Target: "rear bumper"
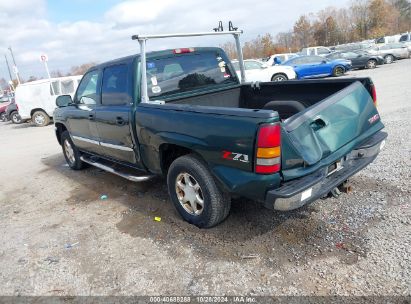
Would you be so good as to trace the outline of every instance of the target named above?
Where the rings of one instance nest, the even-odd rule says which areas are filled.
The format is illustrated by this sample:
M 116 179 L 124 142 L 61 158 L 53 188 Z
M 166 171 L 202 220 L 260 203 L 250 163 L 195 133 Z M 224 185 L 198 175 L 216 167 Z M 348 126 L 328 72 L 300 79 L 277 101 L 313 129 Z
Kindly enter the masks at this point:
M 387 133 L 380 131 L 364 142 L 357 148 L 353 150 L 342 159 L 342 164 L 341 169 L 331 174 L 328 174 L 328 168 L 323 168 L 309 175 L 288 182 L 284 184 L 279 188 L 267 192 L 265 203 L 266 208 L 284 211 L 292 210 L 314 201 L 322 197 L 341 184 L 354 174 L 358 172 L 372 162 L 377 156 L 384 145 Z

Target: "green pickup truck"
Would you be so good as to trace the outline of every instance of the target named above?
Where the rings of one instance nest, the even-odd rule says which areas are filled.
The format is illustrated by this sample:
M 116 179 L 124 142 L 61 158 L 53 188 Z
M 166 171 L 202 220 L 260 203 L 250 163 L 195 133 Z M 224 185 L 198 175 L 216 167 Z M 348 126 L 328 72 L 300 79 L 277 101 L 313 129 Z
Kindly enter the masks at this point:
M 171 201 L 184 219 L 199 227 L 212 227 L 224 220 L 229 213 L 232 198 L 243 197 L 260 202 L 269 209 L 285 211 L 295 209 L 325 196 L 347 182 L 349 178 L 372 162 L 380 152 L 386 137 L 376 106 L 375 87 L 369 78 L 359 78 L 253 83 L 246 82 L 239 39 L 240 31 L 218 33 L 233 35 L 236 39 L 242 73 L 241 82 L 223 50 L 215 47 L 182 48 L 145 53 L 145 44 L 148 39 L 175 37 L 213 35 L 209 33 L 141 36 L 134 36 L 140 43 L 142 53 L 101 64 L 90 69 L 83 77 L 73 99 L 68 95 L 58 97 L 54 120 L 57 139 L 62 148 L 67 163 L 73 169 L 78 170 L 89 164 L 137 182 L 146 181 L 157 175 L 166 176 Z

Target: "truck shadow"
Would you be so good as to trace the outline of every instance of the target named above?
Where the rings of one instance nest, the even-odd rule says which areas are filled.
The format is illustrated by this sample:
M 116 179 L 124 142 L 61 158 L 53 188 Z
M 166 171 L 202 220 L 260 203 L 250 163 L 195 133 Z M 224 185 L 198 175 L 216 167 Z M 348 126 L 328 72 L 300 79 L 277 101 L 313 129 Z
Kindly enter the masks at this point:
M 276 266 L 286 263 L 303 263 L 311 259 L 336 256 L 345 263 L 351 264 L 356 262 L 359 256 L 365 256 L 367 250 L 363 240 L 361 229 L 352 230 L 344 224 L 346 215 L 337 215 L 341 202 L 332 198 L 326 201 L 320 201 L 291 212 L 277 212 L 266 209 L 259 203 L 244 199 L 233 200 L 230 215 L 222 224 L 210 229 L 200 229 L 183 221 L 175 210 L 168 196 L 165 180 L 160 178 L 142 183 L 134 183 L 95 168 L 88 168 L 80 172 L 71 170 L 65 164 L 64 157 L 60 154 L 41 159 L 48 168 L 39 173 L 51 170 L 56 171 L 67 178 L 75 180 L 77 186 L 72 189 L 67 203 L 76 205 L 95 204 L 103 193 L 109 197 L 108 204 L 113 200 L 127 207 L 116 227 L 120 232 L 135 237 L 150 239 L 164 246 L 172 254 L 179 254 L 183 248 L 193 250 L 194 254 L 214 260 L 219 259 L 231 261 L 238 260 L 258 259 L 264 263 Z M 155 221 L 153 217 L 160 217 L 162 221 Z M 327 203 L 327 210 L 322 210 Z

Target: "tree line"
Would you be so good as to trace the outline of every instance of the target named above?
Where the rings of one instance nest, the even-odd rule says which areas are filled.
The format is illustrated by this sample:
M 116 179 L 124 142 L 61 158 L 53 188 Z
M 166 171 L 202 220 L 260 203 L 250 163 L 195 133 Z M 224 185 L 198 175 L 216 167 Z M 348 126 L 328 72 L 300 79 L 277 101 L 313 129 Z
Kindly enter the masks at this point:
M 352 42 L 374 39 L 384 36 L 397 34 L 409 31 L 411 31 L 411 0 L 358 0 L 351 2 L 350 7 L 344 8 L 329 7 L 314 13 L 301 15 L 289 31 L 279 33 L 274 37 L 269 33 L 260 35 L 253 39 L 244 43 L 243 48 L 243 52 L 244 58 L 263 58 L 275 53 L 294 52 L 300 51 L 304 47 L 320 45 L 323 46 L 332 46 Z M 227 42 L 221 46 L 226 51 L 230 58 L 236 58 L 236 53 L 235 44 L 231 42 Z

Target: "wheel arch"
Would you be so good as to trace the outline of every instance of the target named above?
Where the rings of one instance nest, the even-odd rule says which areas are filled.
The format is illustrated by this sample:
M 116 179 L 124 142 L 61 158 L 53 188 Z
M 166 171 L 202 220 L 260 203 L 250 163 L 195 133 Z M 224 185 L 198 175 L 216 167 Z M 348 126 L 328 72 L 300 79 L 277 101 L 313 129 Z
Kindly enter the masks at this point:
M 48 116 L 50 117 L 47 113 L 43 108 L 35 108 L 31 110 L 30 113 L 31 118 L 35 112 L 39 111 L 43 112 Z
M 204 159 L 203 159 L 200 154 L 189 148 L 185 147 L 181 145 L 165 143 L 164 143 L 159 146 L 160 165 L 161 171 L 163 175 L 167 175 L 168 170 L 172 162 L 179 157 L 190 154 L 192 154 L 196 156 L 202 160 L 204 163 Z
M 62 144 L 61 141 L 61 136 L 64 131 L 68 131 L 67 130 L 66 126 L 62 123 L 58 122 L 59 123 L 55 123 L 55 128 L 56 128 L 55 130 L 57 139 L 60 145 Z
M 284 76 L 287 80 L 289 79 L 286 73 L 284 72 L 275 72 L 271 77 L 271 82 L 273 78 L 278 75 Z

